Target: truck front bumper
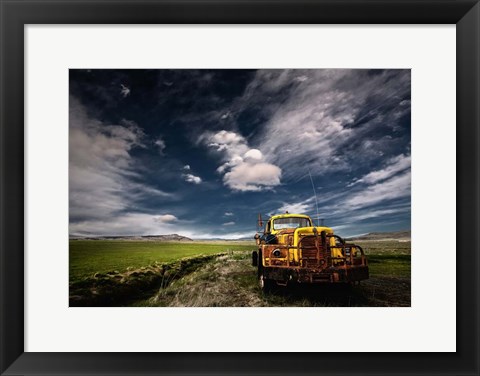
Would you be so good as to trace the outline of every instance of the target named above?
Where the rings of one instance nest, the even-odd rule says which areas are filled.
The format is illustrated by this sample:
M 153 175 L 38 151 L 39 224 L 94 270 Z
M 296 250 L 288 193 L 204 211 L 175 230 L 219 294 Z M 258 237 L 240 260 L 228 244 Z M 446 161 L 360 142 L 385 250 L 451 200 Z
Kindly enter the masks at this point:
M 282 282 L 313 283 L 343 283 L 354 282 L 364 280 L 369 278 L 369 273 L 368 266 L 364 265 L 346 265 L 348 266 L 330 267 L 324 269 L 304 268 L 298 267 L 294 268 L 290 267 L 265 267 L 263 272 L 265 278 Z

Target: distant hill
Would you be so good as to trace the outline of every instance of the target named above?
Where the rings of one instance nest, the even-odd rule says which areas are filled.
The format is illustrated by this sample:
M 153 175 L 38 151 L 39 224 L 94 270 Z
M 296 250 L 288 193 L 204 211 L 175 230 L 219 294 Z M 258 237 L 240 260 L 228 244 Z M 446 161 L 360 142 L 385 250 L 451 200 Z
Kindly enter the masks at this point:
M 388 240 L 407 241 L 411 241 L 411 231 L 405 231 L 389 232 L 374 232 L 359 236 L 351 237 L 347 240 Z
M 132 236 L 109 236 L 87 237 L 83 237 L 71 236 L 70 239 L 75 240 L 75 239 L 88 240 L 117 240 L 140 241 L 168 241 L 189 242 L 194 241 L 187 237 L 176 234 L 169 234 L 167 235 L 154 235 Z
M 212 238 L 206 238 L 194 239 L 194 241 L 212 241 L 219 242 L 224 241 L 228 242 L 232 241 L 254 241 L 254 237 L 253 236 L 251 237 L 232 238 L 222 238 L 218 237 Z

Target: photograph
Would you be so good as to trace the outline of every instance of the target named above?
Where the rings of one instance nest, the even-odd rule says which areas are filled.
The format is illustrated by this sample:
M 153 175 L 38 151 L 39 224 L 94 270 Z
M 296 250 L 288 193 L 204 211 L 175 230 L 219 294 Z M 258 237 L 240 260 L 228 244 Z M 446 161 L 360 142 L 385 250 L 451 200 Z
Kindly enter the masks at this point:
M 394 1 L 211 1 L 55 0 L 18 1 L 1 0 L 0 103 L 2 242 L 0 253 L 0 375 L 313 375 L 432 375 L 465 376 L 479 374 L 479 302 L 480 135 L 480 0 Z M 431 242 L 447 231 L 454 244 Z M 283 327 L 291 323 L 298 328 L 290 337 Z
M 70 69 L 68 134 L 69 162 L 69 307 L 411 307 L 411 69 L 133 69 Z

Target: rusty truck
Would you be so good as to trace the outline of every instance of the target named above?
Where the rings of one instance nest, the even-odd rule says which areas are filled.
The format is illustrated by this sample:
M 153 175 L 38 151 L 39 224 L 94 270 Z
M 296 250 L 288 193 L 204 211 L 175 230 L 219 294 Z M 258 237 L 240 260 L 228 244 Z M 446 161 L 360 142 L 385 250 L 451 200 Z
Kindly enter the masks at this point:
M 315 226 L 312 220 L 308 215 L 300 214 L 292 214 L 286 213 L 271 216 L 266 223 L 264 229 L 261 215 L 259 215 L 259 225 L 263 230 L 263 233 L 257 231 L 255 238 L 258 249 L 252 252 L 252 265 L 257 267 L 257 273 L 259 284 L 262 290 L 266 292 L 277 286 L 285 286 L 292 282 L 306 284 L 325 283 L 351 285 L 369 278 L 369 272 L 367 259 L 361 246 L 346 241 L 334 233 L 331 227 Z

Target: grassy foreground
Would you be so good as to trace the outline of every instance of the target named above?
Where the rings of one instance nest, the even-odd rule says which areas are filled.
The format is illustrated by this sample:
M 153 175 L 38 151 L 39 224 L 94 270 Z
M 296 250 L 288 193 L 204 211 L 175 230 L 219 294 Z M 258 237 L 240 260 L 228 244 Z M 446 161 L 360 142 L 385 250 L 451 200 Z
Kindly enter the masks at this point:
M 263 295 L 257 285 L 255 268 L 251 266 L 251 251 L 256 246 L 249 242 L 219 242 L 171 243 L 140 241 L 84 241 L 76 240 L 70 242 L 70 305 L 135 306 L 201 306 L 205 307 L 272 306 L 411 306 L 411 285 L 410 242 L 382 241 L 367 241 L 357 242 L 366 252 L 369 264 L 370 278 L 347 292 L 338 286 L 318 286 L 298 285 L 279 289 L 273 294 Z
M 316 285 L 295 285 L 277 288 L 275 292 L 270 294 L 262 294 L 258 287 L 256 279 L 256 268 L 251 266 L 251 257 L 250 252 L 232 252 L 218 256 L 203 265 L 184 277 L 173 282 L 164 288 L 158 289 L 156 294 L 146 299 L 139 300 L 133 305 L 149 307 L 161 306 L 165 307 L 407 307 L 411 305 L 410 258 L 410 248 L 402 245 L 404 253 L 392 252 L 385 251 L 380 254 L 369 254 L 369 248 L 364 246 L 369 262 L 370 278 L 359 285 L 349 289 L 344 286 Z
M 136 269 L 158 263 L 169 263 L 182 258 L 211 255 L 227 251 L 251 250 L 255 248 L 254 243 L 248 244 L 237 244 L 243 242 L 225 243 L 216 242 L 212 244 L 201 242 L 190 243 L 178 242 L 174 243 L 142 241 L 92 240 L 71 240 L 69 252 L 69 274 L 70 282 L 76 282 L 92 276 L 96 273 L 107 273 L 113 271 L 122 273 L 130 269 Z

